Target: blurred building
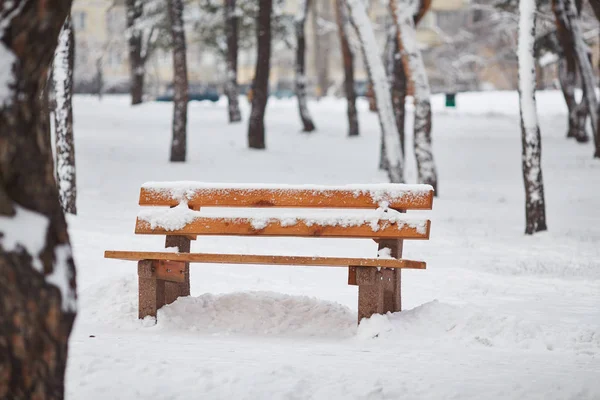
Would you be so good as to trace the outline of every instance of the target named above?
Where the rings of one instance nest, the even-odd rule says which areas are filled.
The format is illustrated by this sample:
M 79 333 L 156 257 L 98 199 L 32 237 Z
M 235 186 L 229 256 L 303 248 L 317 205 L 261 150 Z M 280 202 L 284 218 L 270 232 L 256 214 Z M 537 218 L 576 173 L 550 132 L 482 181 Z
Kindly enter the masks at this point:
M 106 92 L 125 92 L 128 86 L 129 73 L 124 2 L 117 0 L 74 0 L 72 13 L 76 36 L 76 59 L 75 82 L 78 91 L 93 92 L 101 84 Z M 325 90 L 340 92 L 343 79 L 343 67 L 336 23 L 335 0 L 317 0 L 307 18 L 306 30 L 307 44 L 307 76 L 311 93 L 315 95 L 324 94 Z M 202 43 L 193 40 L 194 32 L 190 26 L 188 36 L 188 72 L 190 82 L 220 86 L 224 79 L 224 63 L 221 57 L 203 47 Z M 423 48 L 431 48 L 442 42 L 437 24 L 466 8 L 469 0 L 433 0 L 431 10 L 420 23 L 417 36 Z M 273 89 L 293 89 L 295 51 L 288 44 L 278 41 L 273 43 L 271 83 Z M 169 51 L 156 50 L 147 65 L 146 90 L 155 95 L 162 91 L 172 81 L 172 59 Z M 386 30 L 391 22 L 388 8 L 384 2 L 371 2 L 370 14 L 383 52 Z M 255 65 L 255 51 L 239 51 L 239 83 L 248 84 L 252 81 Z M 360 53 L 356 50 L 356 81 L 366 81 L 366 74 Z M 286 0 L 284 11 L 293 18 L 297 11 L 300 0 Z

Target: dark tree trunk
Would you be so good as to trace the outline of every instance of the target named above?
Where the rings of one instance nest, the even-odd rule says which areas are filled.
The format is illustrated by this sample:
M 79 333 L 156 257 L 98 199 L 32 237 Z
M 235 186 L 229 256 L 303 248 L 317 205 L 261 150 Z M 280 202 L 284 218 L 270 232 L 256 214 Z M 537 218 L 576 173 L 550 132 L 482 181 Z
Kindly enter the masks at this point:
M 131 105 L 141 104 L 143 100 L 145 68 L 147 54 L 143 54 L 143 35 L 142 31 L 139 27 L 139 21 L 142 17 L 143 13 L 143 0 L 125 0 L 126 12 L 126 19 L 128 31 L 128 46 L 130 69 L 130 83 Z
M 356 105 L 356 94 L 354 84 L 354 55 L 348 39 L 347 22 L 347 15 L 345 7 L 344 0 L 336 0 L 336 13 L 339 37 L 343 61 L 344 71 L 344 88 L 347 101 L 348 131 L 348 136 L 359 136 L 359 128 Z
M 226 94 L 228 98 L 228 107 L 229 123 L 241 122 L 241 113 L 239 107 L 239 98 L 237 77 L 238 63 L 238 42 L 239 22 L 236 13 L 236 0 L 225 0 L 225 25 L 227 40 L 227 73 Z
M 405 101 L 407 94 L 407 82 L 399 46 L 397 33 L 395 28 L 391 28 L 390 51 L 388 62 L 388 73 L 391 81 L 390 85 L 392 92 L 392 98 L 396 120 L 397 127 L 400 139 L 402 153 L 405 154 Z
M 300 117 L 303 125 L 303 132 L 311 132 L 315 130 L 315 126 L 309 114 L 307 106 L 307 102 L 305 66 L 305 49 L 306 45 L 305 34 L 305 25 L 307 13 L 310 7 L 311 1 L 309 0 L 305 0 L 300 3 L 300 9 L 299 14 L 295 21 L 295 27 L 297 40 L 296 59 L 296 67 L 295 86 L 298 103 Z
M 519 7 L 518 58 L 519 66 L 519 88 L 522 143 L 522 166 L 526 200 L 526 234 L 532 234 L 536 232 L 547 230 L 545 211 L 544 188 L 543 183 L 541 161 L 541 138 L 537 116 L 535 94 L 535 64 L 534 53 L 535 31 L 535 0 L 521 0 Z
M 56 175 L 59 192 L 59 199 L 64 211 L 73 214 L 77 214 L 76 203 L 76 179 L 75 154 L 73 132 L 73 113 L 72 109 L 73 75 L 75 52 L 75 42 L 74 31 L 71 18 L 67 17 L 60 34 L 53 64 L 53 86 L 55 97 L 54 115 L 56 138 Z
M 410 0 L 394 1 L 390 0 L 390 9 L 393 16 L 402 58 L 407 85 L 409 81 L 413 89 L 414 107 L 414 149 L 418 173 L 418 182 L 431 185 L 435 191 L 435 196 L 439 195 L 437 173 L 434 160 L 431 135 L 432 119 L 430 97 L 430 89 L 427 74 L 416 38 L 416 30 L 415 23 L 427 10 L 427 2 L 422 2 L 418 16 L 408 14 Z
M 251 114 L 249 119 L 248 142 L 250 148 L 259 149 L 266 148 L 265 139 L 264 118 L 268 97 L 271 49 L 271 17 L 273 5 L 271 0 L 259 0 L 259 9 L 257 25 L 257 57 L 253 93 Z
M 172 130 L 172 139 L 170 161 L 175 162 L 185 162 L 186 158 L 187 146 L 186 134 L 187 130 L 188 83 L 185 34 L 183 20 L 183 0 L 168 0 L 168 11 L 171 29 L 173 52 L 174 78 L 174 108 Z
M 553 8 L 557 29 L 557 36 L 563 51 L 563 58 L 558 65 L 558 77 L 568 110 L 568 126 L 567 137 L 573 137 L 579 142 L 586 143 L 589 139 L 586 128 L 586 122 L 589 112 L 589 105 L 587 100 L 587 96 L 583 96 L 581 101 L 578 103 L 575 97 L 574 91 L 577 84 L 578 66 L 577 56 L 575 52 L 575 44 L 572 36 L 569 32 L 566 24 L 568 23 L 562 7 L 558 5 L 556 0 L 553 0 Z
M 53 163 L 47 102 L 47 97 L 43 95 L 60 30 L 70 10 L 71 0 L 15 0 L 0 2 L 0 50 L 2 60 L 9 68 L 0 71 L 0 137 L 0 399 L 62 399 L 64 395 L 64 378 L 68 349 L 68 340 L 76 314 L 75 271 L 65 218 L 59 201 Z

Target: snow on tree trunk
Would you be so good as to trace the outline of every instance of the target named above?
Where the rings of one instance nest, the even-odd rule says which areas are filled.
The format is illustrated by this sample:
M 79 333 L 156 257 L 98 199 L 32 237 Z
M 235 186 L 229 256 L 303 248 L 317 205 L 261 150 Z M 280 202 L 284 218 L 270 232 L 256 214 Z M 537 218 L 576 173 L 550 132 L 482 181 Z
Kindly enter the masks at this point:
M 139 27 L 140 20 L 143 14 L 143 0 L 125 0 L 126 11 L 126 15 L 130 72 L 130 84 L 131 104 L 136 105 L 142 103 L 143 99 L 145 68 L 145 58 L 142 52 L 142 47 L 143 35 L 142 31 Z
M 295 26 L 297 41 L 296 58 L 295 85 L 296 95 L 298 102 L 299 112 L 303 127 L 303 132 L 311 132 L 315 130 L 315 126 L 309 114 L 307 106 L 307 100 L 306 85 L 307 81 L 305 73 L 305 49 L 306 45 L 305 34 L 305 25 L 307 13 L 310 7 L 311 0 L 302 0 L 299 5 L 299 12 L 295 21 Z
M 526 199 L 526 234 L 532 234 L 539 231 L 547 230 L 545 212 L 544 189 L 543 184 L 541 162 L 541 137 L 538 122 L 535 95 L 535 66 L 534 53 L 536 10 L 535 0 L 521 0 L 519 4 L 518 54 L 520 113 L 522 140 L 522 165 Z
M 168 11 L 171 28 L 173 53 L 174 73 L 174 108 L 172 130 L 172 139 L 170 160 L 173 162 L 182 162 L 186 161 L 187 143 L 186 137 L 187 127 L 188 85 L 186 50 L 186 45 L 183 18 L 183 0 L 168 0 Z
M 228 107 L 229 123 L 241 122 L 241 114 L 239 106 L 239 98 L 237 77 L 238 63 L 238 20 L 236 6 L 236 0 L 225 0 L 225 25 L 227 41 L 227 80 L 225 89 L 228 100 Z
M 248 138 L 249 148 L 260 149 L 266 148 L 265 139 L 264 116 L 268 99 L 269 81 L 271 50 L 271 17 L 273 6 L 272 0 L 259 0 L 259 10 L 257 24 L 257 56 L 254 83 L 253 88 L 252 107 L 249 121 Z
M 432 150 L 431 127 L 432 123 L 431 118 L 430 90 L 428 79 L 416 36 L 416 30 L 414 20 L 420 9 L 420 0 L 390 0 L 390 7 L 396 28 L 398 39 L 398 43 L 401 49 L 402 61 L 407 80 L 413 86 L 414 110 L 414 150 L 417 163 L 418 179 L 419 183 L 429 184 L 434 187 L 436 195 L 438 195 L 438 187 L 437 174 Z
M 0 399 L 64 399 L 64 379 L 68 349 L 68 341 L 76 314 L 75 266 L 73 261 L 65 217 L 60 204 L 55 180 L 47 102 L 44 88 L 61 29 L 71 7 L 71 0 L 15 0 L 0 2 L 0 270 Z
M 405 100 L 407 93 L 407 86 L 406 77 L 402 60 L 398 38 L 395 27 L 392 27 L 388 34 L 388 45 L 387 64 L 388 76 L 392 93 L 392 98 L 396 119 L 397 128 L 399 133 L 402 153 L 405 154 L 405 150 L 404 146 L 405 140 Z
M 590 117 L 594 133 L 595 145 L 596 148 L 594 157 L 600 158 L 600 132 L 598 129 L 598 103 L 595 91 L 596 82 L 594 73 L 588 53 L 587 45 L 585 44 L 576 5 L 573 0 L 554 0 L 553 5 L 555 14 L 558 21 L 565 26 L 571 40 L 576 56 L 582 83 L 583 91 L 588 104 Z
M 391 93 L 381 55 L 372 25 L 367 14 L 364 0 L 347 0 L 348 11 L 352 22 L 358 35 L 365 60 L 376 98 L 380 126 L 383 133 L 389 178 L 392 183 L 404 183 L 403 168 L 403 157 L 392 104 Z
M 77 214 L 76 203 L 76 181 L 75 154 L 73 132 L 73 115 L 72 106 L 73 76 L 75 44 L 74 32 L 71 18 L 67 17 L 59 36 L 58 43 L 54 58 L 52 78 L 55 95 L 55 102 L 54 113 L 56 137 L 56 175 L 59 192 L 59 199 L 64 211 L 73 214 Z
M 348 130 L 348 136 L 359 136 L 359 129 L 356 105 L 356 94 L 354 84 L 354 55 L 348 39 L 347 20 L 347 14 L 345 8 L 344 0 L 336 0 L 336 17 L 338 28 L 338 32 L 341 48 L 344 71 L 344 86 L 347 102 Z

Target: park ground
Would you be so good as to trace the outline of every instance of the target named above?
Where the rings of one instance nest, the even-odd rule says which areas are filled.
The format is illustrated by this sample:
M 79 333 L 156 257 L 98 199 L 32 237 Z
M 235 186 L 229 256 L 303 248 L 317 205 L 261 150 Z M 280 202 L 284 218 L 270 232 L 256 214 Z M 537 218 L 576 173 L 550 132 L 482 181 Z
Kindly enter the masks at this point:
M 189 180 L 212 182 L 301 183 L 332 184 L 386 182 L 386 175 L 378 169 L 379 126 L 376 115 L 367 111 L 366 102 L 359 103 L 361 137 L 346 138 L 345 101 L 332 99 L 308 103 L 319 131 L 311 134 L 301 134 L 295 100 L 271 100 L 266 113 L 267 151 L 253 151 L 246 148 L 248 105 L 242 98 L 243 124 L 228 125 L 225 104 L 189 103 L 188 160 L 185 164 L 169 164 L 171 104 L 150 102 L 131 109 L 128 97 L 74 97 L 79 216 L 68 218 L 78 271 L 79 313 L 71 339 L 66 385 L 69 399 L 600 399 L 600 160 L 592 160 L 593 144 L 582 145 L 566 139 L 566 109 L 559 91 L 537 93 L 543 143 L 543 167 L 549 232 L 524 236 L 524 195 L 521 171 L 521 148 L 517 94 L 513 92 L 459 93 L 456 109 L 445 109 L 442 95 L 433 96 L 433 139 L 440 184 L 432 213 L 431 241 L 405 242 L 406 258 L 427 261 L 427 269 L 402 271 L 403 312 L 373 317 L 356 327 L 357 287 L 347 285 L 347 272 L 342 268 L 192 265 L 191 295 L 159 310 L 158 322 L 137 319 L 137 268 L 133 262 L 103 259 L 103 250 L 160 250 L 165 245 L 163 237 L 136 237 L 133 232 L 140 185 L 146 181 Z M 208 238 L 193 241 L 192 251 L 345 256 L 374 256 L 375 244 L 369 241 L 326 239 Z M 407 180 L 414 183 L 415 168 L 408 143 Z

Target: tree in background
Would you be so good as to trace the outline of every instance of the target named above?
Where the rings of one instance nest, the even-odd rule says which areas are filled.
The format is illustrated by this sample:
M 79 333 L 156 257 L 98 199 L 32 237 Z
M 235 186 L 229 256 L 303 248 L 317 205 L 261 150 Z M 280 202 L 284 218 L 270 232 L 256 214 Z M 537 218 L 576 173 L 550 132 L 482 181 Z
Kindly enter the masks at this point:
M 359 128 L 356 105 L 356 93 L 354 85 L 354 54 L 349 42 L 347 24 L 347 14 L 345 6 L 345 0 L 336 0 L 336 18 L 338 29 L 338 33 L 341 47 L 342 59 L 344 67 L 344 89 L 347 101 L 348 131 L 348 136 L 359 136 Z
M 312 119 L 309 114 L 307 104 L 306 85 L 307 81 L 305 73 L 305 49 L 306 45 L 305 34 L 305 25 L 307 14 L 311 4 L 311 0 L 302 0 L 299 5 L 299 10 L 295 22 L 295 26 L 297 42 L 296 52 L 295 85 L 296 96 L 298 101 L 299 112 L 303 127 L 303 132 L 311 132 L 315 130 L 315 126 Z
M 398 38 L 398 44 L 401 52 L 404 69 L 409 85 L 413 87 L 414 109 L 414 150 L 417 163 L 418 183 L 430 184 L 438 195 L 438 187 L 437 174 L 434 161 L 431 136 L 431 114 L 430 91 L 429 83 L 422 56 L 418 46 L 416 35 L 415 21 L 420 19 L 419 15 L 424 15 L 429 5 L 428 1 L 408 0 L 390 0 L 390 8 L 394 21 Z
M 76 181 L 75 154 L 73 132 L 73 112 L 72 108 L 73 78 L 75 51 L 75 43 L 74 30 L 70 15 L 65 21 L 58 39 L 58 45 L 55 52 L 52 71 L 52 86 L 54 90 L 54 110 L 56 154 L 56 175 L 60 202 L 65 213 L 77 214 L 76 201 Z
M 0 399 L 62 399 L 64 395 L 64 378 L 68 349 L 68 341 L 76 314 L 76 295 L 75 270 L 65 217 L 60 204 L 54 173 L 47 103 L 44 88 L 61 29 L 70 11 L 71 0 L 0 0 L 0 165 Z
M 239 18 L 237 17 L 236 0 L 225 0 L 225 27 L 227 42 L 227 70 L 225 90 L 228 100 L 228 114 L 230 123 L 241 121 L 241 114 L 238 101 L 239 97 L 238 90 L 237 74 L 238 66 L 238 56 Z
M 382 140 L 385 144 L 386 164 L 389 178 L 392 183 L 404 183 L 403 166 L 404 160 L 400 146 L 400 142 L 395 119 L 389 84 L 373 28 L 366 11 L 364 0 L 347 0 L 346 4 L 348 8 L 350 18 L 359 38 L 370 80 L 373 84 L 374 91 L 376 98 L 380 126 L 383 133 Z
M 259 0 L 259 10 L 256 28 L 257 36 L 257 54 L 255 74 L 253 85 L 253 92 L 251 113 L 249 118 L 248 139 L 249 148 L 260 149 L 266 149 L 264 119 L 269 91 L 269 81 L 271 50 L 271 17 L 273 9 L 273 0 Z
M 536 5 L 535 0 L 520 0 L 519 7 L 518 53 L 519 71 L 519 90 L 522 148 L 522 166 L 525 191 L 526 226 L 525 233 L 530 234 L 547 230 L 545 211 L 544 189 L 542 176 L 541 159 L 541 137 L 538 122 L 535 95 L 535 66 L 534 51 L 536 16 Z
M 171 34 L 173 58 L 173 64 L 174 78 L 173 82 L 174 90 L 174 109 L 172 127 L 172 139 L 170 160 L 173 162 L 182 162 L 186 161 L 187 144 L 187 119 L 188 97 L 188 84 L 187 65 L 185 33 L 183 19 L 183 0 L 168 0 L 168 13 L 171 29 Z

